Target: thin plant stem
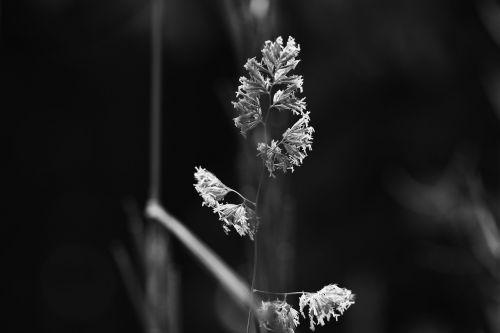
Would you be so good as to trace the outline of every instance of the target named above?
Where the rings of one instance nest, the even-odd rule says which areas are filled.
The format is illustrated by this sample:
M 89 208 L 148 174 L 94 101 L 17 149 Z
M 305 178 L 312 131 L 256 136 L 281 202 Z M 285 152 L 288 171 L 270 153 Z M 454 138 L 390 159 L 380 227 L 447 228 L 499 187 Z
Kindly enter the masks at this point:
M 256 207 L 257 207 L 257 206 L 256 202 L 251 201 L 246 198 L 241 194 L 237 191 L 233 189 L 229 188 L 228 188 L 230 191 L 236 194 L 246 202 L 248 202 L 252 204 Z
M 281 295 L 285 296 L 297 294 L 304 294 L 308 292 L 303 291 L 285 292 L 274 292 L 262 290 L 254 289 L 253 290 L 254 293 L 259 293 L 273 295 Z
M 150 121 L 151 131 L 150 143 L 151 147 L 150 156 L 150 169 L 149 198 L 153 200 L 160 201 L 161 173 L 161 141 L 162 137 L 161 128 L 161 98 L 162 82 L 161 78 L 162 68 L 162 27 L 163 5 L 163 0 L 152 0 L 152 14 L 151 32 L 151 117 Z
M 251 285 L 250 289 L 253 290 L 255 285 L 257 267 L 258 259 L 258 248 L 257 244 L 258 240 L 258 231 L 259 223 L 257 219 L 256 226 L 256 231 L 254 236 L 253 247 L 253 253 L 252 276 Z M 257 189 L 256 198 L 255 202 L 256 202 L 255 209 L 257 214 L 258 205 L 258 201 L 264 177 L 265 168 L 263 165 L 260 177 L 259 184 Z M 249 327 L 252 313 L 251 307 L 248 312 L 247 319 L 246 333 L 250 332 L 249 331 Z M 253 300 L 253 293 L 252 298 Z
M 253 262 L 252 269 L 251 290 L 255 290 L 254 289 L 256 278 L 257 269 L 258 261 L 258 233 L 259 221 L 257 218 L 256 227 L 256 231 L 254 236 L 253 247 Z M 263 183 L 264 179 L 265 169 L 265 165 L 263 164 L 256 193 L 255 206 L 255 210 L 258 216 L 258 204 Z M 272 85 L 269 94 L 269 104 L 263 124 L 264 132 L 264 140 L 267 145 L 268 140 L 267 133 L 267 123 L 270 113 L 272 105 L 271 93 Z M 247 319 L 246 333 L 248 333 L 252 314 L 252 308 L 250 308 L 248 312 Z M 255 329 L 257 333 L 257 325 Z M 253 292 L 252 294 L 252 300 L 253 298 Z

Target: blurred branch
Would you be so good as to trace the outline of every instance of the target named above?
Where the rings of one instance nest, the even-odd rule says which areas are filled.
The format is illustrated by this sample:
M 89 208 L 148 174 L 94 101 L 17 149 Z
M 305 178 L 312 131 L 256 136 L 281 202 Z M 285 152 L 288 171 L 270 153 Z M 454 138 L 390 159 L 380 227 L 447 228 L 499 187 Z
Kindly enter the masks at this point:
M 124 209 L 129 221 L 129 227 L 132 238 L 134 244 L 134 248 L 139 258 L 144 258 L 144 250 L 145 246 L 144 241 L 144 236 L 145 232 L 143 224 L 143 220 L 137 203 L 133 199 L 129 199 L 124 201 L 123 205 Z M 145 269 L 144 264 L 141 268 L 141 271 Z
M 163 0 L 152 0 L 152 4 L 151 51 L 151 135 L 150 140 L 151 149 L 150 174 L 149 195 L 151 199 L 160 200 L 161 174 L 161 141 L 162 137 L 161 132 L 161 115 L 162 65 L 162 32 Z
M 159 222 L 167 229 L 197 258 L 233 297 L 237 301 L 243 306 L 245 305 L 254 308 L 251 292 L 247 284 L 228 267 L 210 248 L 201 241 L 188 229 L 174 217 L 164 210 L 160 204 L 152 200 L 147 204 L 146 211 L 146 216 Z
M 169 235 L 158 230 L 154 223 L 149 223 L 146 231 L 143 235 L 142 260 L 145 268 L 146 288 L 145 298 L 153 313 L 147 329 L 150 333 L 166 331 L 177 333 L 179 329 L 178 311 L 179 305 L 179 274 L 173 264 L 169 246 Z M 161 179 L 162 157 L 161 152 L 162 130 L 162 111 L 162 35 L 164 11 L 164 0 L 152 0 L 151 13 L 151 78 L 150 153 L 150 171 L 149 200 L 159 201 L 161 197 Z M 140 247 L 139 241 L 136 242 Z
M 148 327 L 150 333 L 163 332 L 167 331 L 173 333 L 179 333 L 178 316 L 177 310 L 179 307 L 179 291 L 180 287 L 179 274 L 171 258 L 170 243 L 170 237 L 156 221 L 148 221 L 144 238 L 144 256 L 142 259 L 145 265 L 145 298 L 151 312 L 151 320 Z
M 134 201 L 130 200 L 124 204 L 127 215 L 135 249 L 137 255 L 139 268 L 135 270 L 131 258 L 122 244 L 112 247 L 112 253 L 124 282 L 126 289 L 143 328 L 144 332 L 153 333 L 167 331 L 171 333 L 180 333 L 179 310 L 179 296 L 180 284 L 179 273 L 172 259 L 168 234 L 164 232 L 156 221 L 144 221 L 139 214 L 138 208 Z
M 146 333 L 150 319 L 147 317 L 150 312 L 146 310 L 147 304 L 144 299 L 143 292 L 140 287 L 140 282 L 132 267 L 132 264 L 122 244 L 117 244 L 111 248 L 113 256 L 117 264 L 119 270 L 122 277 L 128 294 L 131 300 L 132 305 L 140 321 L 140 322 Z

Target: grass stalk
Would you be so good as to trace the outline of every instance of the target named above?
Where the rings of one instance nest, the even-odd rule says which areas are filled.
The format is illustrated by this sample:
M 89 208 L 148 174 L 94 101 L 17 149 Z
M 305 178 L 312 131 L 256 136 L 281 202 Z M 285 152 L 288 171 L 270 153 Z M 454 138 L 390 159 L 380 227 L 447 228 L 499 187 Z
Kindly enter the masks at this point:
M 170 214 L 156 201 L 150 200 L 147 205 L 146 210 L 147 217 L 155 220 L 162 224 L 172 234 L 195 256 L 221 284 L 232 297 L 242 306 L 247 306 L 251 309 L 255 309 L 251 292 L 247 284 L 235 273 L 206 245 L 193 234 L 190 230 L 174 217 Z

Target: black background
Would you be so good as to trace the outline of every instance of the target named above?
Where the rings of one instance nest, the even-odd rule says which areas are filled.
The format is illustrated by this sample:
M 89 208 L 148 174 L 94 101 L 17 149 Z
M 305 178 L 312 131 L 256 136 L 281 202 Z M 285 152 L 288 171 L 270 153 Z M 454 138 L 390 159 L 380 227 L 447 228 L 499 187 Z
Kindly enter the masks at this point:
M 489 197 L 498 207 L 500 112 L 494 105 L 495 79 L 499 72 L 499 48 L 485 18 L 488 2 L 472 1 L 316 0 L 275 2 L 276 22 L 270 37 L 293 35 L 301 46 L 301 62 L 296 71 L 304 75 L 304 93 L 316 132 L 312 153 L 289 179 L 297 213 L 294 289 L 316 290 L 332 281 L 351 289 L 358 295 L 358 302 L 336 323 L 330 323 L 319 332 L 494 332 L 487 315 L 495 285 L 473 254 L 466 234 L 405 208 L 391 189 L 402 171 L 424 183 L 437 181 L 457 156 L 472 164 Z M 139 1 L 23 0 L 2 2 L 2 101 L 2 130 L 7 142 L 2 163 L 2 302 L 8 307 L 2 322 L 6 332 L 124 332 L 141 330 L 109 249 L 117 240 L 130 244 L 123 204 L 132 198 L 142 207 L 147 197 L 149 143 L 150 68 L 150 3 Z M 249 54 L 237 55 L 222 1 L 165 1 L 163 76 L 163 200 L 166 207 L 235 268 L 247 263 L 246 242 L 233 233 L 226 237 L 192 187 L 194 166 L 203 165 L 230 184 L 238 184 L 236 156 L 243 139 L 233 125 L 230 102 L 243 72 L 241 59 L 258 55 L 261 43 Z M 225 331 L 213 304 L 218 284 L 176 241 L 172 253 L 182 275 L 182 325 L 185 331 Z M 301 331 L 307 331 L 305 319 Z

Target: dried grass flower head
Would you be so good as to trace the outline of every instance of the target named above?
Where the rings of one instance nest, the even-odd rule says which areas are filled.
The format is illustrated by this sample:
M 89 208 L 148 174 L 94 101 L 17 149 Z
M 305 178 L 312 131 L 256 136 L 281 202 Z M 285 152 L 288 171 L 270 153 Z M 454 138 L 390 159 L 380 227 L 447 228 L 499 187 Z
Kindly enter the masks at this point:
M 281 169 L 284 173 L 288 170 L 294 171 L 294 167 L 300 166 L 307 155 L 307 150 L 312 150 L 312 135 L 314 131 L 313 127 L 309 126 L 309 112 L 303 114 L 301 118 L 290 128 L 289 128 L 284 132 L 280 141 L 272 140 L 270 145 L 263 143 L 259 143 L 257 147 L 258 154 L 262 159 L 269 172 L 270 176 L 274 177 L 274 171 L 277 169 Z
M 335 318 L 337 321 L 339 316 L 343 314 L 354 302 L 354 295 L 349 289 L 341 288 L 334 284 L 331 284 L 326 286 L 316 293 L 304 293 L 299 300 L 300 311 L 303 317 L 305 318 L 304 308 L 308 305 L 309 309 L 308 315 L 310 320 L 310 329 L 314 330 L 316 325 L 325 325 L 325 318 L 328 322 L 331 317 Z
M 303 92 L 303 79 L 301 75 L 291 74 L 300 62 L 297 58 L 301 49 L 291 36 L 284 45 L 282 37 L 278 37 L 273 41 L 266 41 L 261 51 L 261 59 L 251 58 L 243 66 L 249 75 L 239 78 L 240 84 L 236 93 L 236 101 L 231 102 L 238 114 L 233 120 L 235 125 L 244 137 L 258 126 L 262 125 L 263 138 L 257 138 L 257 157 L 261 158 L 264 167 L 271 177 L 275 177 L 276 170 L 286 172 L 302 165 L 312 148 L 314 128 L 310 124 L 310 112 L 306 110 L 305 97 L 299 97 Z M 262 328 L 275 332 L 294 333 L 299 323 L 299 312 L 286 302 L 287 295 L 300 295 L 299 302 L 300 314 L 306 319 L 305 310 L 308 306 L 309 328 L 314 331 L 316 326 L 323 325 L 333 317 L 337 320 L 354 302 L 354 295 L 350 290 L 330 284 L 315 292 L 296 291 L 283 293 L 259 290 L 254 287 L 257 260 L 254 260 L 253 274 L 250 291 L 271 295 L 283 295 L 284 300 L 264 301 L 256 311 L 257 318 Z M 253 241 L 256 236 L 259 219 L 256 213 L 263 178 L 261 175 L 254 203 L 223 183 L 212 173 L 201 167 L 196 167 L 194 176 L 196 180 L 194 187 L 203 199 L 202 206 L 210 207 L 217 214 L 226 235 L 233 229 L 241 236 L 249 236 Z M 277 116 L 287 111 L 295 119 L 292 126 L 286 129 L 279 138 L 268 137 L 268 122 L 272 113 Z M 239 202 L 231 202 L 230 191 L 243 199 Z M 249 312 L 247 331 L 249 327 L 252 306 Z M 257 241 L 254 245 L 256 259 Z M 261 104 L 267 107 L 264 113 Z
M 248 235 L 250 239 L 254 240 L 255 230 L 255 223 L 253 219 L 253 210 L 244 204 L 219 204 L 215 209 L 214 207 L 214 212 L 218 214 L 220 219 L 223 223 L 223 229 L 227 235 L 231 229 L 229 228 L 232 226 L 240 236 Z
M 270 302 L 262 302 L 261 306 L 256 310 L 259 317 L 260 326 L 269 331 L 288 333 L 293 333 L 299 324 L 299 312 L 284 301 L 278 300 Z
M 212 207 L 214 213 L 217 213 L 221 222 L 223 222 L 223 231 L 228 234 L 232 226 L 240 236 L 248 235 L 250 239 L 254 239 L 257 217 L 254 210 L 248 205 L 255 205 L 239 193 L 224 184 L 212 173 L 201 167 L 195 167 L 194 177 L 196 181 L 194 185 L 195 189 L 203 199 L 202 206 Z M 223 201 L 229 192 L 234 192 L 244 200 L 239 204 L 225 203 Z
M 201 167 L 195 167 L 196 173 L 195 171 L 194 176 L 197 182 L 194 186 L 197 192 L 199 193 L 203 200 L 202 206 L 205 205 L 209 207 L 215 208 L 217 206 L 217 202 L 223 200 L 226 195 L 230 192 L 230 188 L 225 185 L 212 173 Z
M 305 98 L 299 98 L 298 94 L 303 92 L 303 79 L 301 75 L 290 75 L 291 71 L 295 69 L 300 60 L 296 59 L 300 52 L 300 45 L 296 44 L 294 37 L 289 37 L 285 46 L 282 38 L 278 37 L 275 41 L 266 41 L 263 47 L 261 59 L 252 58 L 248 60 L 244 66 L 248 73 L 248 77 L 240 77 L 240 84 L 236 96 L 238 100 L 232 103 L 239 114 L 234 120 L 242 135 L 246 136 L 249 131 L 261 124 L 266 126 L 265 120 L 271 111 L 289 111 L 300 118 L 292 127 L 287 129 L 280 140 L 270 140 L 270 142 L 259 142 L 257 146 L 258 156 L 260 156 L 271 177 L 275 177 L 274 170 L 281 170 L 285 172 L 289 170 L 294 171 L 294 167 L 300 166 L 307 155 L 307 150 L 311 150 L 314 130 L 309 124 L 310 118 L 306 108 Z M 271 101 L 266 116 L 262 113 L 260 98 L 264 96 Z

